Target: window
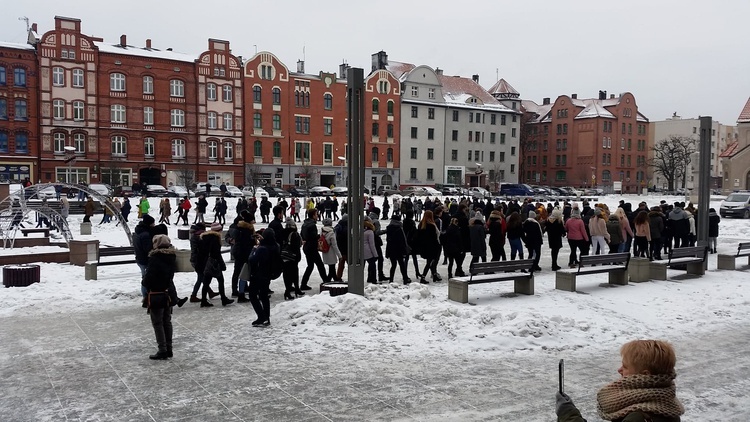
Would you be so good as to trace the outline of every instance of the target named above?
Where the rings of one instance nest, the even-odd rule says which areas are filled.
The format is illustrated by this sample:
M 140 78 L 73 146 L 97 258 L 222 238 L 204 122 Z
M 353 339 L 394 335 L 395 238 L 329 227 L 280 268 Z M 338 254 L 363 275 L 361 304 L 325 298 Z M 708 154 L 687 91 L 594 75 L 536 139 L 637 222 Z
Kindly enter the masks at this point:
M 7 72 L 5 67 L 4 66 L 0 66 L 0 85 L 6 85 L 7 83 Z M 6 135 L 6 143 L 7 141 L 7 133 Z
M 514 146 L 512 147 L 511 148 L 511 156 L 515 156 L 516 154 L 516 147 Z
M 375 115 L 379 114 L 379 100 L 377 99 L 373 99 L 372 102 L 372 114 L 376 114 Z
M 428 109 L 428 119 L 433 120 L 435 119 L 435 109 L 431 107 L 429 108 Z
M 378 162 L 379 158 L 379 151 L 377 147 L 373 147 L 371 153 L 371 161 L 374 162 Z
M 16 100 L 14 104 L 14 119 L 20 121 L 24 121 L 28 119 L 27 110 L 27 104 L 25 100 Z
M 625 134 L 626 132 L 626 125 L 627 124 L 623 123 L 622 122 L 621 129 L 622 134 Z M 695 133 L 695 128 L 693 128 L 693 133 Z
M 15 153 L 28 153 L 28 134 L 21 132 L 15 132 Z
M 72 72 L 72 86 L 78 88 L 83 88 L 84 86 L 84 71 L 81 69 L 73 69 Z
M 185 140 L 180 139 L 172 140 L 172 158 L 183 159 L 185 158 L 186 154 Z
M 332 108 L 332 96 L 330 93 L 326 93 L 324 96 L 324 108 L 327 110 L 331 110 Z
M 65 104 L 64 100 L 59 99 L 55 99 L 52 103 L 53 113 L 53 119 L 57 120 L 61 120 L 65 119 Z
M 505 133 L 501 133 L 500 136 L 500 144 L 505 144 L 506 139 L 506 135 Z
M 501 122 L 500 124 L 502 125 L 506 125 L 506 120 L 507 116 L 506 115 L 502 115 L 500 116 L 501 118 Z
M 225 142 L 223 145 L 224 160 L 232 160 L 233 158 L 234 147 L 232 142 Z
M 217 121 L 217 113 L 215 112 L 208 112 L 207 115 L 207 125 L 208 129 L 217 129 L 218 122 Z
M 505 152 L 503 151 L 501 151 L 499 155 L 499 161 L 501 162 L 505 162 Z
M 223 118 L 223 127 L 225 131 L 229 131 L 233 130 L 233 115 L 230 113 L 224 113 Z
M 434 128 L 428 128 L 428 137 L 427 135 L 428 140 L 434 140 Z
M 494 114 L 489 115 L 491 116 L 491 123 L 489 124 L 493 125 L 496 125 L 496 115 Z
M 222 87 L 223 95 L 223 101 L 226 102 L 232 102 L 233 100 L 233 89 L 231 85 L 225 85 Z
M 433 175 L 434 173 L 432 168 L 428 168 L 427 171 L 427 180 L 432 180 L 434 179 Z
M 379 135 L 379 124 L 377 123 L 373 123 L 372 126 L 372 136 L 374 137 L 378 137 Z
M 25 69 L 21 68 L 15 68 L 14 71 L 14 85 L 20 87 L 25 87 L 26 85 L 26 73 Z M 18 148 L 15 149 L 18 151 Z
M 387 126 L 387 137 L 389 138 L 393 138 L 394 136 L 394 125 L 389 123 Z
M 417 148 L 413 147 L 411 148 L 410 149 L 410 158 L 413 159 L 417 159 Z
M 474 160 L 476 161 L 480 161 L 480 151 L 476 150 L 474 152 Z
M 458 122 L 459 120 L 459 114 L 458 110 L 453 110 L 452 113 L 452 121 L 454 122 Z
M 492 132 L 490 134 L 490 142 L 491 144 L 495 144 L 496 142 L 496 133 Z
M 611 172 L 608 170 L 604 170 L 602 173 L 602 181 L 605 182 L 610 182 L 611 180 Z
M 393 162 L 393 148 L 388 148 L 386 154 L 387 163 L 388 162 Z
M 629 135 L 632 134 L 632 124 L 628 124 L 628 133 Z
M 411 127 L 411 139 L 417 139 L 418 135 L 418 128 L 416 127 Z
M 273 67 L 269 65 L 261 65 L 261 79 L 272 80 L 273 76 Z
M 451 139 L 453 141 L 458 141 L 458 130 L 452 130 L 452 134 Z
M 174 127 L 184 127 L 185 125 L 185 114 L 184 110 L 177 109 L 173 109 L 172 111 L 171 109 L 171 126 Z
M 65 73 L 63 68 L 61 67 L 53 67 L 52 72 L 52 82 L 53 86 L 64 86 L 65 84 Z
M 411 106 L 411 117 L 414 118 L 418 118 L 418 107 L 416 106 Z
M 273 119 L 273 130 L 281 130 L 281 116 L 278 114 L 274 114 Z
M 543 166 L 547 166 L 547 156 L 542 156 L 542 164 Z
M 111 106 L 111 123 L 126 123 L 126 110 L 124 105 L 115 104 Z
M 173 97 L 184 97 L 184 82 L 180 80 L 175 79 L 171 79 L 173 80 L 170 80 L 170 96 Z
M 417 169 L 415 168 L 410 168 L 410 179 L 412 180 L 416 180 L 417 178 Z
M 144 138 L 144 156 L 148 158 L 153 158 L 155 154 L 155 149 L 154 138 L 149 137 L 145 137 L 147 138 Z
M 632 139 L 629 138 L 627 143 L 627 147 L 628 151 L 630 151 L 632 146 Z
M 207 146 L 208 148 L 207 155 L 208 153 L 208 159 L 211 160 L 217 160 L 218 158 L 218 142 L 216 141 L 209 141 Z
M 382 94 L 387 94 L 389 91 L 389 84 L 388 82 L 384 80 L 380 80 L 378 84 L 378 92 Z
M 511 131 L 511 137 L 515 138 L 517 135 L 517 128 L 512 128 Z
M 389 116 L 393 116 L 394 112 L 394 102 L 391 100 L 390 99 L 387 103 L 387 113 Z
M 61 154 L 65 152 L 66 141 L 65 137 L 65 133 L 57 132 L 53 134 L 54 152 L 54 153 L 59 154 Z
M 125 156 L 127 153 L 127 144 L 125 136 L 113 136 L 111 139 L 111 150 L 113 156 Z
M 412 86 L 411 93 L 412 97 L 418 97 L 419 95 L 419 90 L 417 86 Z
M 207 100 L 212 101 L 216 101 L 217 99 L 217 87 L 214 83 L 209 83 L 206 88 L 207 92 Z
M 262 87 L 257 85 L 253 87 L 253 102 L 256 103 L 261 103 L 262 101 Z
M 625 149 L 625 138 L 621 138 L 620 149 L 623 150 Z
M 471 161 L 470 160 L 472 159 L 472 151 L 470 150 L 468 150 L 468 155 L 467 160 Z
M 143 94 L 150 95 L 154 94 L 154 80 L 152 76 L 145 76 L 142 78 L 142 82 Z
M 561 170 L 559 172 L 558 170 L 555 174 L 556 181 L 565 181 L 566 179 L 566 172 Z
M 75 148 L 75 153 L 80 154 L 84 154 L 85 152 L 85 134 L 81 133 L 75 133 L 73 136 L 73 145 Z
M 256 129 L 262 129 L 262 117 L 261 113 L 256 113 L 258 112 L 254 113 L 253 123 L 253 127 Z
M 154 123 L 154 109 L 151 107 L 144 107 L 143 111 L 144 113 L 144 125 L 153 125 Z
M 469 117 L 469 123 L 473 123 L 474 121 L 474 114 L 471 112 L 468 113 Z
M 8 119 L 7 106 L 7 100 L 5 99 L 0 98 L 0 120 L 6 120 Z
M 625 156 L 623 155 L 621 155 L 620 165 L 623 166 L 625 165 Z
M 333 160 L 333 144 L 327 143 L 323 145 L 323 156 L 324 162 L 332 162 Z
M 451 160 L 453 161 L 457 161 L 458 157 L 458 150 L 455 150 L 455 149 L 451 151 Z
M 490 162 L 494 162 L 495 160 L 495 151 L 490 151 L 489 154 L 489 160 Z
M 281 90 L 278 88 L 273 88 L 272 92 L 273 102 L 274 105 L 280 105 L 281 103 Z
M 276 140 L 273 144 L 273 157 L 276 158 L 280 158 L 281 156 L 281 142 L 277 141 Z
M 125 91 L 125 75 L 120 73 L 112 73 L 110 76 L 110 91 Z
M 427 159 L 430 160 L 434 160 L 434 149 L 432 148 L 428 148 L 427 151 Z
M 324 118 L 324 134 L 327 135 L 332 135 L 332 119 L 326 118 Z
M 435 97 L 435 88 L 429 88 L 428 93 L 428 98 L 430 99 L 434 99 Z
M 512 118 L 512 122 L 517 122 L 517 115 L 513 115 Z M 567 110 L 565 110 L 566 118 L 567 116 Z M 567 131 L 567 124 L 565 124 L 565 127 Z

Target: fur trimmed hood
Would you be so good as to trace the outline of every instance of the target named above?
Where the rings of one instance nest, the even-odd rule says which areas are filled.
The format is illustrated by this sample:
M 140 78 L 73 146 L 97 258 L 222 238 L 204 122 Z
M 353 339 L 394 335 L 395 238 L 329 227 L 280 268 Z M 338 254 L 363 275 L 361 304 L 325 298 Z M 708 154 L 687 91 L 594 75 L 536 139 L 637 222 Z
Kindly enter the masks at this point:
M 200 236 L 202 240 L 206 237 L 211 236 L 216 236 L 221 242 L 222 238 L 221 232 L 209 230 L 206 231 L 200 234 Z
M 166 248 L 162 248 L 152 249 L 148 254 L 148 256 L 151 257 L 157 254 L 171 255 L 176 256 L 176 249 L 172 246 L 170 246 Z

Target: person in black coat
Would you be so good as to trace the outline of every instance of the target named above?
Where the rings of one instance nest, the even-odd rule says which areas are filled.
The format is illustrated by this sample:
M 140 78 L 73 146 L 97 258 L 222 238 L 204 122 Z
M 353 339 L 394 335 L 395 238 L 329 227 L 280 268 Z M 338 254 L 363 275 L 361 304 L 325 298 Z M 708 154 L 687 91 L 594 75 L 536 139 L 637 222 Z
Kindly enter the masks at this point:
M 548 243 L 551 250 L 552 260 L 552 270 L 556 271 L 561 268 L 557 262 L 559 252 L 563 245 L 562 239 L 566 233 L 565 227 L 563 221 L 563 216 L 562 211 L 558 208 L 553 208 L 545 226 L 548 237 Z
M 196 205 L 196 216 L 194 220 L 193 225 L 200 221 L 201 222 L 205 222 L 204 215 L 206 212 L 208 206 L 208 202 L 204 196 L 200 195 Z
M 284 230 L 283 222 L 285 217 L 284 218 L 285 208 L 281 205 L 277 205 L 272 208 L 273 215 L 274 219 L 270 221 L 268 227 L 274 231 L 276 238 L 276 242 L 280 245 L 283 241 L 282 234 Z
M 279 247 L 276 241 L 276 235 L 273 229 L 267 227 L 263 232 L 263 237 L 255 251 L 251 254 L 247 261 L 250 271 L 250 301 L 256 313 L 257 318 L 251 325 L 255 327 L 264 327 L 270 325 L 270 311 L 269 290 L 271 279 L 271 265 L 272 261 L 279 258 L 280 252 Z
M 336 276 L 339 280 L 343 278 L 343 272 L 347 261 L 348 249 L 348 214 L 342 214 L 341 218 L 334 229 L 337 244 L 341 254 L 341 258 L 339 260 Z
M 308 286 L 308 282 L 314 268 L 317 268 L 323 282 L 330 281 L 318 249 L 319 234 L 317 228 L 318 210 L 314 208 L 306 210 L 306 217 L 301 228 L 300 235 L 304 243 L 302 249 L 306 259 L 307 266 L 303 275 L 300 288 L 302 290 L 311 290 L 312 288 Z
M 132 239 L 136 263 L 141 271 L 142 281 L 145 276 L 149 259 L 148 255 L 152 248 L 152 244 L 153 230 L 155 222 L 154 218 L 146 213 L 135 228 L 133 237 Z M 142 286 L 141 291 L 145 300 L 147 292 L 146 289 Z
M 284 264 L 282 276 L 285 286 L 284 300 L 288 300 L 305 295 L 299 286 L 299 269 L 298 265 L 301 260 L 302 254 L 301 255 L 302 240 L 297 230 L 296 223 L 292 217 L 286 218 L 286 227 L 281 235 L 282 239 L 282 243 L 280 244 L 282 260 Z M 294 292 L 294 297 L 291 296 Z
M 400 268 L 401 274 L 405 285 L 411 283 L 407 273 L 407 258 L 411 251 L 407 242 L 407 237 L 404 231 L 400 215 L 393 215 L 386 229 L 386 246 L 385 257 L 389 259 L 391 264 L 389 280 L 393 282 L 397 264 Z
M 148 293 L 148 310 L 158 346 L 157 354 L 149 355 L 149 359 L 162 360 L 173 357 L 172 344 L 172 335 L 173 329 L 171 321 L 172 307 L 175 303 L 170 299 L 170 291 L 174 291 L 173 277 L 176 270 L 176 254 L 167 235 L 154 235 L 152 242 L 152 248 L 148 255 L 148 263 L 145 275 L 142 282 L 143 287 Z
M 456 218 L 452 218 L 447 228 L 440 238 L 444 248 L 444 253 L 448 260 L 448 277 L 449 279 L 453 277 L 453 265 L 462 254 L 460 229 L 458 225 L 458 221 Z
M 468 207 L 465 203 L 461 203 L 458 208 L 455 218 L 457 219 L 457 225 L 458 225 L 461 238 L 460 244 L 461 248 L 461 254 L 456 259 L 456 276 L 461 277 L 466 275 L 462 268 L 466 253 L 471 251 L 471 241 L 468 214 L 469 210 Z
M 709 211 L 708 232 L 710 253 L 717 254 L 717 239 L 719 235 L 719 224 L 721 219 L 714 208 L 710 208 Z
M 121 207 L 120 212 L 123 218 L 126 223 L 128 220 L 128 216 L 131 210 L 131 204 L 129 200 L 130 199 L 126 197 L 123 199 L 123 203 Z
M 523 222 L 522 226 L 524 234 L 524 241 L 528 250 L 529 258 L 534 258 L 534 264 L 533 271 L 540 271 L 539 263 L 541 252 L 541 247 L 543 243 L 543 235 L 541 226 L 536 219 L 536 213 L 533 211 L 529 211 L 529 217 Z
M 269 222 L 269 214 L 272 207 L 272 205 L 268 198 L 263 197 L 261 200 L 260 206 L 259 207 L 262 219 L 262 222 L 265 223 Z
M 405 234 L 408 247 L 410 252 L 406 258 L 406 265 L 408 270 L 409 257 L 413 258 L 412 259 L 417 277 L 421 274 L 418 263 L 418 256 L 421 252 L 421 246 L 415 238 L 418 230 L 417 225 L 414 219 L 414 212 L 411 210 L 407 210 L 402 213 L 403 217 L 402 227 Z
M 235 224 L 229 230 L 231 242 L 231 250 L 234 261 L 234 266 L 231 280 L 232 296 L 238 296 L 238 303 L 248 302 L 243 289 L 239 289 L 239 275 L 251 252 L 256 243 L 255 240 L 255 230 L 253 224 L 249 221 L 245 220 L 242 215 L 238 216 Z
M 216 278 L 219 286 L 219 292 L 223 306 L 233 303 L 234 300 L 227 298 L 225 294 L 223 273 L 226 269 L 226 265 L 221 254 L 222 237 L 221 236 L 222 226 L 218 224 L 211 224 L 211 229 L 201 234 L 197 260 L 199 264 L 196 267 L 200 266 L 204 268 L 203 275 L 203 287 L 201 303 L 200 307 L 209 307 L 213 306 L 207 299 L 210 283 L 212 278 Z
M 505 231 L 503 226 L 505 225 L 505 218 L 500 208 L 498 207 L 490 213 L 488 226 L 489 240 L 489 245 L 491 253 L 491 261 L 506 261 L 507 259 L 504 249 L 505 239 Z

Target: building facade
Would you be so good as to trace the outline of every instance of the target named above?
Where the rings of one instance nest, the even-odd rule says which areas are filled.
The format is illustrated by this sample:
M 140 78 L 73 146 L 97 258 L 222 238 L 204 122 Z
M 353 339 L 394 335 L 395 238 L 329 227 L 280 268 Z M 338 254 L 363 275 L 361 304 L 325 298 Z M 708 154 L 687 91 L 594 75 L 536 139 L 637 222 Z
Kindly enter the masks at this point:
M 648 162 L 651 149 L 648 133 L 649 120 L 639 112 L 634 95 L 626 92 L 616 97 L 601 90 L 598 98 L 578 99 L 576 94 L 559 96 L 553 103 L 546 97 L 540 106 L 532 101 L 523 101 L 524 117 L 524 140 L 521 146 L 522 183 L 558 186 L 599 187 L 610 191 L 616 182 L 621 182 L 623 192 L 637 192 L 648 185 L 650 179 Z
M 27 178 L 33 182 L 38 176 L 39 152 L 39 143 L 38 100 L 38 66 L 34 49 L 29 45 L 6 43 L 0 43 L 0 181 L 22 181 Z
M 738 190 L 750 190 L 750 98 L 737 118 L 736 137 L 733 142 L 729 142 L 727 148 L 720 154 L 720 158 L 722 165 L 723 177 L 723 181 L 722 189 L 723 193 L 727 193 Z

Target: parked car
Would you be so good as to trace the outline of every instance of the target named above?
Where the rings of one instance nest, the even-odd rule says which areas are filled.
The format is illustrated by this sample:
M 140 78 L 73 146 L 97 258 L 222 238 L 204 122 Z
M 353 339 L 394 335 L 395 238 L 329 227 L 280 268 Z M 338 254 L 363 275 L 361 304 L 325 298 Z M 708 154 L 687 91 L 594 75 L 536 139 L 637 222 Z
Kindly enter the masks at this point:
M 226 192 L 225 196 L 230 197 L 240 197 L 244 196 L 243 192 L 240 189 L 233 185 L 226 185 Z
M 263 188 L 267 193 L 269 197 L 291 197 L 290 193 L 282 189 L 277 187 L 268 186 Z
M 444 195 L 448 196 L 449 195 L 454 195 L 454 196 L 459 194 L 459 190 L 455 187 L 444 187 L 442 188 L 441 189 L 441 194 Z
M 423 186 L 410 186 L 401 190 L 401 194 L 404 196 L 416 195 L 417 196 L 422 196 L 426 195 L 426 193 Z
M 308 190 L 306 188 L 299 186 L 292 186 L 286 190 L 290 193 L 292 197 L 305 197 L 309 196 Z
M 340 196 L 344 196 L 348 194 L 348 189 L 346 186 L 342 186 L 340 187 L 335 187 L 330 191 L 335 195 Z
M 167 190 L 164 186 L 160 185 L 147 185 L 146 187 L 146 191 L 145 195 L 148 197 L 163 197 L 167 195 Z
M 424 187 L 424 191 L 427 196 L 440 196 L 441 194 L 441 192 L 431 187 Z
M 194 189 L 197 195 L 206 194 L 206 188 L 207 182 L 197 182 Z M 211 184 L 209 191 L 210 192 L 209 196 L 221 196 L 221 192 L 218 185 Z
M 253 197 L 257 195 L 258 196 L 262 198 L 266 197 L 267 199 L 268 195 L 268 192 L 264 189 L 260 187 L 245 186 L 244 188 L 243 186 L 242 192 L 245 197 Z
M 382 196 L 386 196 L 396 194 L 400 194 L 401 192 L 400 190 L 386 186 L 382 185 L 377 188 L 376 193 L 378 195 Z
M 51 199 L 56 199 L 57 195 L 56 188 L 53 186 L 50 186 L 40 189 L 36 192 L 36 198 L 39 199 L 44 199 L 42 198 Z
M 491 196 L 490 192 L 485 189 L 481 187 L 470 187 L 469 189 L 470 193 L 473 198 L 483 199 L 491 197 Z
M 91 190 L 103 196 L 108 197 L 112 196 L 112 190 L 109 185 L 105 184 L 89 184 L 88 187 Z
M 500 192 L 501 196 L 514 197 L 534 196 L 534 192 L 529 185 L 523 184 L 503 183 L 500 188 Z
M 573 187 L 572 187 L 569 186 L 564 188 L 574 196 L 579 197 L 583 195 L 585 193 L 581 190 Z
M 750 192 L 745 191 L 741 192 L 735 192 L 730 194 L 720 205 L 720 216 L 723 218 L 728 216 L 746 218 L 750 218 Z
M 131 186 L 117 186 L 115 187 L 114 188 L 114 196 L 121 197 L 127 197 L 129 198 L 133 196 L 133 191 Z
M 165 196 L 172 197 L 184 198 L 186 196 L 191 197 L 195 196 L 193 192 L 188 190 L 186 187 L 182 186 L 172 185 L 167 188 L 167 192 Z
M 332 195 L 330 188 L 322 186 L 315 186 L 310 188 L 309 187 L 308 193 L 309 191 L 310 196 L 328 196 Z

